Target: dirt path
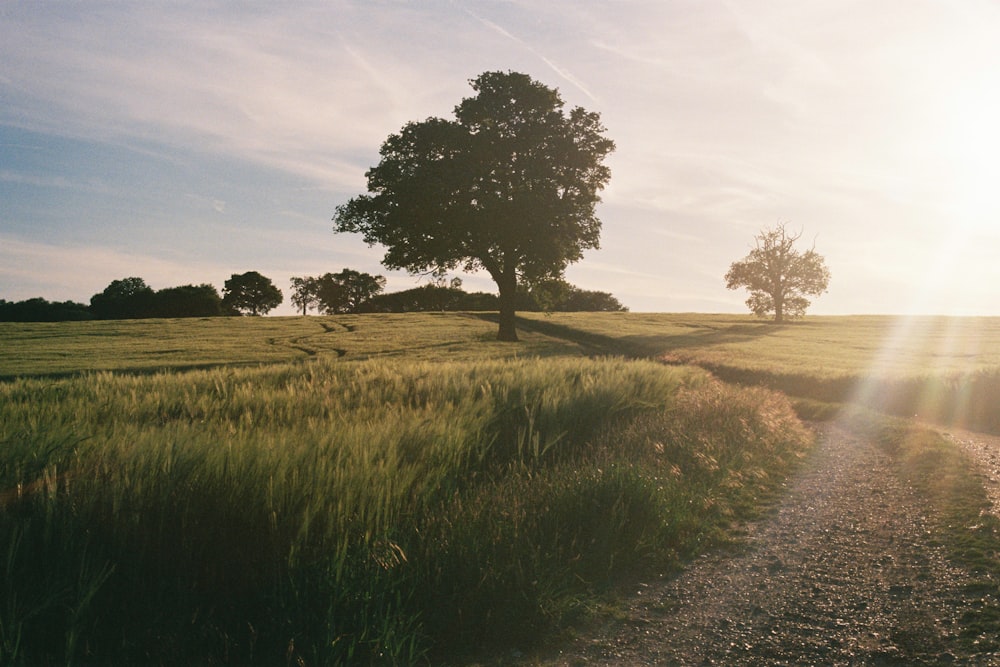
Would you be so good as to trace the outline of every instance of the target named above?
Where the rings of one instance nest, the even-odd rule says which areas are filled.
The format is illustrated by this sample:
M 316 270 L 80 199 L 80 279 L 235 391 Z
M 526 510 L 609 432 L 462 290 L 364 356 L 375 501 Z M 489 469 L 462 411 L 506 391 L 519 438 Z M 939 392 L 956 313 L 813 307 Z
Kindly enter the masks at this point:
M 546 665 L 1000 665 L 1000 655 L 971 655 L 957 639 L 960 616 L 971 600 L 963 590 L 969 575 L 949 565 L 939 547 L 933 545 L 921 500 L 894 475 L 889 458 L 873 444 L 834 427 L 823 427 L 816 452 L 802 472 L 789 481 L 787 492 L 774 512 L 751 527 L 745 547 L 735 554 L 712 554 L 701 559 L 674 580 L 641 585 L 622 622 L 564 649 Z

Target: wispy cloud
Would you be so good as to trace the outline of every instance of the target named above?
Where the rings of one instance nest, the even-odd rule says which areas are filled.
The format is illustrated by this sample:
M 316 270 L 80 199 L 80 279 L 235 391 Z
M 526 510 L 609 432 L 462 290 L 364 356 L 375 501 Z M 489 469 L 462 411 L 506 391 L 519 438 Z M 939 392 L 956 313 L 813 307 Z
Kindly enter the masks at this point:
M 440 88 L 418 66 L 382 50 L 377 62 L 336 32 L 318 27 L 337 23 L 336 5 L 321 16 L 301 5 L 290 5 L 272 13 L 231 11 L 223 17 L 190 5 L 133 4 L 120 6 L 113 20 L 100 10 L 44 22 L 22 13 L 0 41 L 0 72 L 18 92 L 23 108 L 0 111 L 0 122 L 92 138 L 123 135 L 177 142 L 245 157 L 321 181 L 357 184 L 358 164 L 347 164 L 343 155 L 373 154 L 382 139 L 409 118 L 415 99 Z M 366 27 L 366 11 L 352 10 L 357 41 L 377 42 Z
M 530 44 L 496 23 L 481 16 L 467 7 L 457 5 L 470 16 L 493 31 L 516 44 L 539 59 L 561 78 L 576 88 L 593 102 L 599 102 L 598 97 L 590 90 L 588 86 L 565 67 L 559 65 Z
M 11 183 L 41 188 L 53 188 L 103 194 L 108 194 L 114 191 L 110 186 L 96 181 L 81 181 L 61 176 L 39 175 L 23 173 L 5 169 L 0 169 L 0 182 Z

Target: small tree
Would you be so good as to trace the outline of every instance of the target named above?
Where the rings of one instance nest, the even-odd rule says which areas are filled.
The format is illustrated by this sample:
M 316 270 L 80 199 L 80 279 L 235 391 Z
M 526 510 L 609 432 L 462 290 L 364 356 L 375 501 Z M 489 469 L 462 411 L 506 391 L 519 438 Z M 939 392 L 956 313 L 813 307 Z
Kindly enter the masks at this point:
M 812 249 L 802 253 L 793 247 L 802 234 L 788 234 L 784 224 L 762 230 L 755 238 L 755 247 L 743 260 L 733 263 L 725 277 L 727 289 L 747 288 L 751 294 L 746 303 L 752 312 L 760 318 L 773 313 L 773 321 L 780 324 L 787 318 L 802 317 L 811 303 L 805 296 L 817 296 L 827 291 L 830 275 L 823 258 Z
M 228 311 L 236 313 L 257 316 L 265 314 L 283 302 L 283 295 L 270 279 L 255 271 L 251 271 L 241 274 L 232 274 L 231 278 L 225 282 L 223 293 L 223 305 Z
M 584 250 L 598 247 L 601 224 L 594 210 L 611 172 L 602 162 L 615 146 L 606 136 L 598 114 L 576 107 L 565 114 L 559 92 L 516 72 L 486 72 L 470 83 L 477 94 L 455 106 L 455 120 L 433 118 L 408 124 L 381 145 L 381 162 L 366 173 L 369 194 L 359 196 L 336 208 L 334 231 L 361 233 L 367 243 L 387 246 L 383 266 L 419 273 L 456 269 L 487 271 L 497 285 L 499 296 L 499 340 L 517 341 L 515 311 L 519 283 L 561 277 L 567 265 L 580 259 Z
M 298 309 L 300 309 L 303 316 L 307 315 L 309 309 L 318 308 L 319 304 L 319 298 L 318 293 L 319 285 L 317 277 L 295 277 L 291 278 L 292 287 L 293 293 L 291 299 L 292 304 Z

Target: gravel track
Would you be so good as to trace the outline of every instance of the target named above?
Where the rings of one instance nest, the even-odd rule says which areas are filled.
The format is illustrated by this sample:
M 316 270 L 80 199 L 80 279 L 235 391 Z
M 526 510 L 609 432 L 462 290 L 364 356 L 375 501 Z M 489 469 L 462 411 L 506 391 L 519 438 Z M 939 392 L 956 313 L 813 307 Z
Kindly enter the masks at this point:
M 961 615 L 976 594 L 965 590 L 970 575 L 948 563 L 941 547 L 934 545 L 921 499 L 895 476 L 890 459 L 877 445 L 831 425 L 820 426 L 818 446 L 803 469 L 790 480 L 779 504 L 764 518 L 748 527 L 748 536 L 738 551 L 713 553 L 699 559 L 675 579 L 639 585 L 621 621 L 578 640 L 543 663 L 550 665 L 1000 665 L 1000 654 L 977 653 L 958 640 Z M 1000 463 L 996 450 L 986 444 L 982 454 Z M 959 442 L 974 439 L 961 434 L 953 436 Z

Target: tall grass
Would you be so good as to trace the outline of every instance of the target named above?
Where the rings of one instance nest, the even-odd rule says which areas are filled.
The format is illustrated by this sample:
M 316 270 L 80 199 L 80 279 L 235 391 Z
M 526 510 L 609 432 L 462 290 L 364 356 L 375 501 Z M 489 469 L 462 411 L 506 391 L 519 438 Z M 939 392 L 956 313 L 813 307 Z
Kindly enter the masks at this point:
M 637 567 L 664 567 L 711 538 L 720 525 L 784 471 L 808 440 L 784 401 L 772 394 L 722 388 L 698 371 L 637 361 L 565 359 L 430 363 L 391 361 L 348 363 L 320 360 L 313 364 L 124 376 L 105 373 L 62 380 L 24 380 L 0 384 L 0 662 L 15 664 L 89 663 L 407 664 L 503 642 L 529 643 L 586 607 L 588 599 Z

